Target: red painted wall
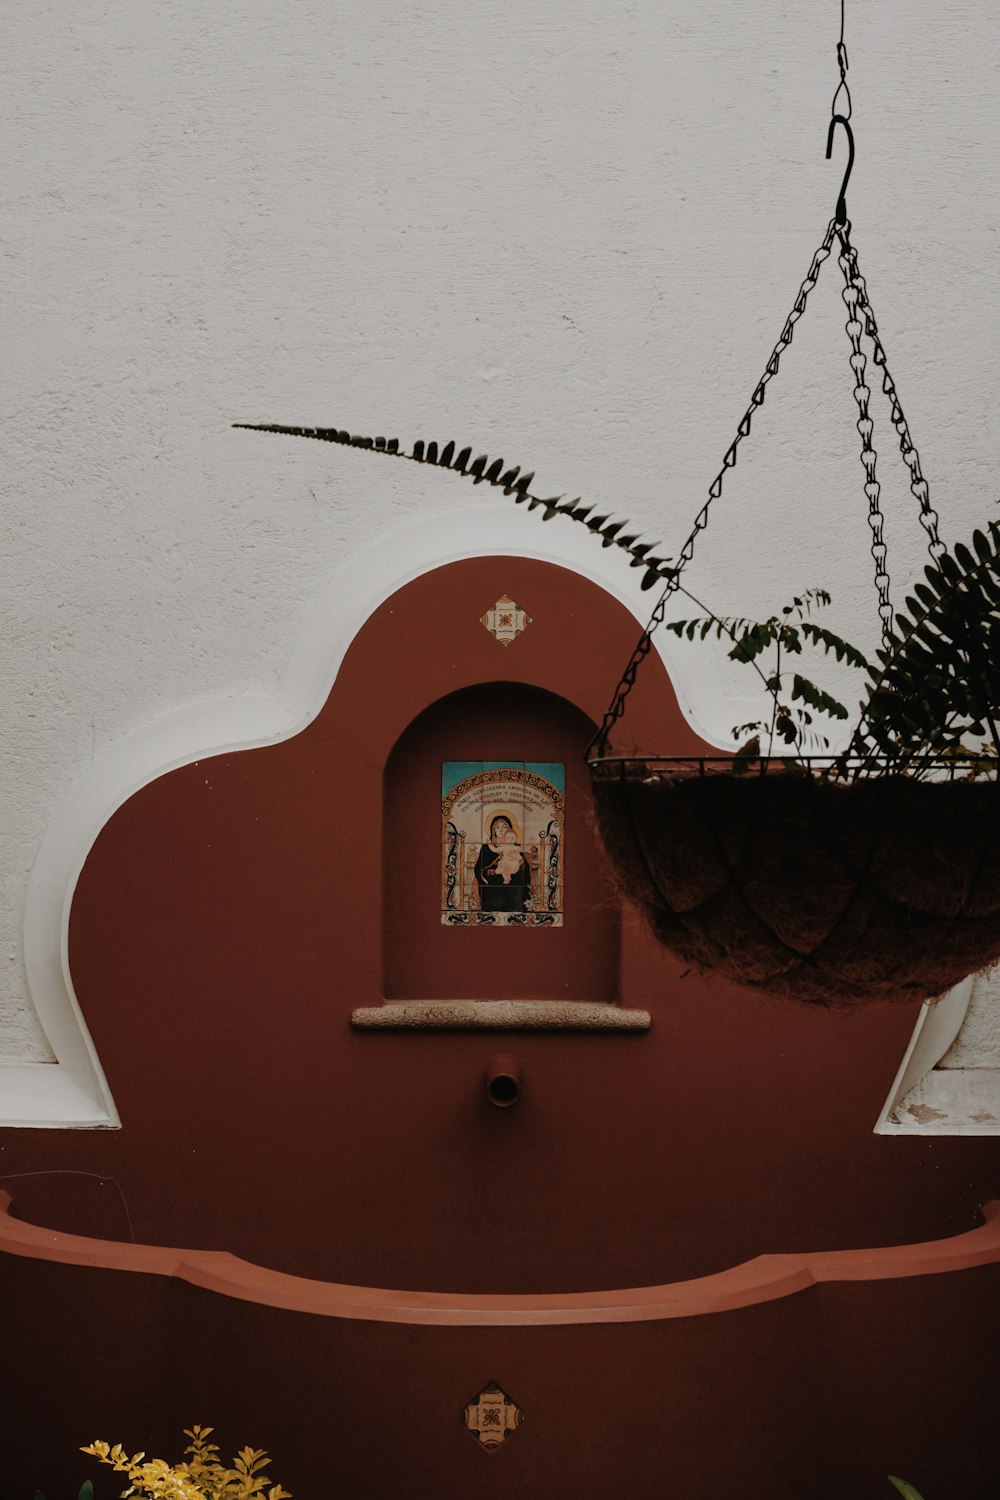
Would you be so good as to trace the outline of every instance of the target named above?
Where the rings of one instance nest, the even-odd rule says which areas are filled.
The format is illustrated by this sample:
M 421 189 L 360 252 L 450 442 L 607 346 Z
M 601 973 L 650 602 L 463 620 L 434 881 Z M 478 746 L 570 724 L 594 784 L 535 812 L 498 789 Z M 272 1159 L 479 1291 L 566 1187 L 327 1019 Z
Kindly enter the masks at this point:
M 990 1140 L 887 1138 L 870 1134 L 916 1017 L 907 1006 L 841 1017 L 767 1001 L 682 970 L 625 915 L 618 976 L 612 974 L 617 912 L 572 908 L 562 933 L 443 931 L 432 910 L 408 918 L 402 941 L 428 958 L 421 984 L 442 964 L 441 993 L 454 992 L 448 938 L 480 951 L 488 971 L 507 942 L 512 976 L 527 976 L 541 945 L 555 938 L 576 992 L 617 986 L 623 1004 L 649 1006 L 655 1021 L 648 1035 L 358 1034 L 348 1024 L 352 1008 L 383 997 L 383 772 L 394 746 L 429 705 L 482 683 L 516 682 L 558 697 L 550 742 L 520 715 L 501 753 L 526 744 L 541 758 L 567 760 L 575 814 L 567 849 L 567 889 L 579 893 L 601 858 L 586 827 L 586 783 L 578 755 L 635 640 L 635 620 L 578 575 L 531 560 L 486 558 L 459 562 L 409 584 L 375 612 L 350 649 L 326 706 L 299 736 L 276 746 L 209 758 L 158 778 L 117 811 L 90 852 L 73 902 L 69 947 L 74 983 L 124 1120 L 121 1132 L 5 1131 L 0 1173 L 71 1169 L 113 1176 L 124 1194 L 137 1240 L 218 1248 L 304 1275 L 371 1284 L 456 1290 L 571 1290 L 668 1281 L 722 1268 L 759 1253 L 902 1242 L 954 1233 L 974 1225 L 978 1203 L 1000 1191 L 996 1143 Z M 80 1232 L 126 1237 L 129 1230 L 116 1188 L 90 1179 L 50 1176 L 10 1182 L 25 1217 Z M 694 754 L 703 748 L 683 719 L 657 659 L 647 661 L 624 722 L 620 745 Z M 437 791 L 427 779 L 449 739 L 443 710 L 432 710 L 406 838 L 437 880 Z M 483 1099 L 483 1068 L 496 1050 L 516 1053 L 525 1078 L 521 1104 L 501 1113 Z M 503 591 L 525 607 L 535 622 L 511 646 L 500 647 L 478 620 Z M 488 717 L 454 730 L 463 753 L 491 749 L 501 730 Z
M 22 1218 L 98 1237 L 220 1249 L 298 1274 L 365 1285 L 485 1292 L 571 1291 L 666 1282 L 719 1270 L 759 1254 L 930 1240 L 973 1227 L 979 1203 L 1000 1193 L 995 1141 L 874 1137 L 871 1131 L 916 1017 L 906 1006 L 844 1016 L 770 1002 L 681 969 L 613 901 L 588 822 L 588 786 L 579 756 L 638 633 L 632 617 L 579 576 L 534 561 L 491 558 L 459 562 L 406 586 L 373 615 L 348 653 L 326 706 L 302 733 L 281 745 L 209 758 L 156 779 L 117 811 L 90 852 L 71 908 L 70 955 L 74 983 L 124 1121 L 122 1131 L 2 1131 L 0 1169 Z M 987 1500 L 996 1466 L 983 1450 L 998 1368 L 996 1271 L 829 1287 L 730 1314 L 587 1327 L 455 1328 L 358 1323 L 247 1305 L 164 1278 L 50 1264 L 0 1256 L 6 1445 L 0 1500 L 73 1493 L 89 1463 L 74 1448 L 96 1435 L 174 1454 L 181 1426 L 209 1421 L 227 1443 L 268 1446 L 279 1478 L 299 1496 L 573 1496 L 573 1500 L 736 1494 L 779 1500 L 879 1500 L 889 1471 L 908 1474 L 932 1500 Z M 403 902 L 383 854 L 401 849 L 437 882 L 440 759 L 512 756 L 567 763 L 567 920 L 563 931 L 447 932 L 430 897 Z M 655 1022 L 647 1035 L 379 1034 L 352 1032 L 349 1013 L 390 993 L 433 992 L 440 993 L 572 994 L 650 1008 Z M 646 662 L 618 747 L 700 753 L 656 658 Z M 494 1378 L 524 1407 L 525 1425 L 492 1457 L 460 1429 L 460 1407 Z M 524 1090 L 517 1108 L 498 1112 L 484 1099 L 483 1067 L 498 1049 L 517 1054 Z M 503 649 L 478 622 L 503 591 L 534 616 L 527 634 Z
M 828 1285 L 775 1302 L 702 1318 L 570 1327 L 448 1328 L 322 1319 L 239 1302 L 172 1280 L 5 1257 L 2 1282 L 12 1305 L 40 1310 L 33 1326 L 20 1319 L 5 1335 L 3 1360 L 5 1444 L 0 1500 L 26 1500 L 38 1485 L 50 1496 L 74 1496 L 85 1474 L 96 1479 L 98 1500 L 118 1495 L 122 1480 L 73 1449 L 97 1437 L 145 1448 L 150 1455 L 180 1457 L 180 1429 L 197 1421 L 215 1426 L 227 1457 L 237 1445 L 265 1446 L 274 1457 L 273 1474 L 300 1500 L 437 1497 L 441 1500 L 565 1497 L 569 1500 L 719 1500 L 890 1500 L 889 1472 L 909 1477 L 929 1500 L 995 1500 L 995 1442 L 990 1421 L 1000 1370 L 996 1267 L 892 1282 Z M 493 1378 L 521 1405 L 525 1421 L 497 1452 L 487 1453 L 462 1429 L 460 1408 Z M 975 1326 L 956 1341 L 971 1306 L 980 1310 Z

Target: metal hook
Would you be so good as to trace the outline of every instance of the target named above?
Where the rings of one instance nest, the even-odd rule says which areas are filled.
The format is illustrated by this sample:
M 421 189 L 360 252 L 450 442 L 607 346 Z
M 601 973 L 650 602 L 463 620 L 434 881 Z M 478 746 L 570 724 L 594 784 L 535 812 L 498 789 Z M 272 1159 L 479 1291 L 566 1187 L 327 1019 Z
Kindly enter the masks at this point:
M 853 134 L 849 121 L 843 114 L 835 113 L 830 122 L 826 151 L 826 159 L 831 159 L 835 128 L 838 123 L 842 124 L 847 134 L 849 151 L 848 161 L 836 206 L 835 223 L 839 228 L 847 224 L 846 192 L 854 161 L 855 152 Z

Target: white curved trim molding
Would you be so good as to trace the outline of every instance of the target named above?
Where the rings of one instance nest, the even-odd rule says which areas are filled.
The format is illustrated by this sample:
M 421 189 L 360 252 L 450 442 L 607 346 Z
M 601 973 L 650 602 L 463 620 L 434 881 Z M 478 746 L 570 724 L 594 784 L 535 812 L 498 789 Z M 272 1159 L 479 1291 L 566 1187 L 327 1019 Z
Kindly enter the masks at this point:
M 135 792 L 164 773 L 207 755 L 277 743 L 300 732 L 324 705 L 349 645 L 372 613 L 399 588 L 428 571 L 465 558 L 494 555 L 524 556 L 569 569 L 597 584 L 636 616 L 638 634 L 653 608 L 655 594 L 641 591 L 641 570 L 631 569 L 614 549 L 601 549 L 583 528 L 518 518 L 510 506 L 484 505 L 443 514 L 402 527 L 338 571 L 305 622 L 276 696 L 225 698 L 177 708 L 123 740 L 93 766 L 60 805 L 43 840 L 29 880 L 23 931 L 29 991 L 56 1062 L 0 1065 L 0 1127 L 119 1127 L 120 1119 L 73 989 L 68 967 L 68 925 L 72 897 L 89 850 L 110 817 Z M 718 742 L 718 734 L 700 724 L 696 706 L 725 698 L 710 656 L 686 649 L 668 660 L 662 631 L 655 642 L 672 678 L 683 714 L 705 740 Z M 727 715 L 741 707 L 729 697 Z
M 1000 1069 L 989 1066 L 949 1066 L 946 1057 L 965 1025 L 978 986 L 984 982 L 984 974 L 973 974 L 936 1001 L 928 1001 L 922 1006 L 911 1040 L 875 1127 L 875 1133 L 891 1135 L 1000 1135 Z
M 884 1134 L 911 1133 L 915 1126 L 900 1122 L 899 1112 L 906 1098 L 934 1068 L 956 1039 L 969 1008 L 974 976 L 969 976 L 938 1000 L 925 1002 L 921 1009 L 908 1047 L 875 1127 L 875 1133 Z

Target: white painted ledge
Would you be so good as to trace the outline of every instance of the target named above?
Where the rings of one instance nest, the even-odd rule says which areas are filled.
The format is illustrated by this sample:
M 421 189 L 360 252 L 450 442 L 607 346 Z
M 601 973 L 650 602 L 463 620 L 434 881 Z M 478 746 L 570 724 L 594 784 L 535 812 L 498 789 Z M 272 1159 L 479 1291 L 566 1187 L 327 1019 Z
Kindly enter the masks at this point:
M 924 1003 L 907 1050 L 874 1131 L 886 1135 L 1000 1135 L 1000 1067 L 948 1067 L 939 1065 L 953 1046 L 965 1022 L 979 977 L 973 974 L 938 1000 Z
M 387 1002 L 379 1006 L 356 1008 L 352 1014 L 352 1026 L 365 1030 L 521 1030 L 595 1032 L 646 1032 L 652 1024 L 648 1011 L 622 1008 L 613 1005 L 570 1001 L 427 1001 Z
M 116 1128 L 120 1122 L 109 1095 L 101 1088 L 97 1075 L 84 1067 L 78 1069 L 76 1078 L 71 1068 L 53 1063 L 27 1063 L 23 1064 L 0 1064 L 0 1127 L 47 1128 Z
M 892 1120 L 896 1127 L 895 1133 L 947 1135 L 1000 1135 L 1000 1068 L 973 1068 L 959 1069 L 935 1068 L 917 1083 L 893 1111 Z

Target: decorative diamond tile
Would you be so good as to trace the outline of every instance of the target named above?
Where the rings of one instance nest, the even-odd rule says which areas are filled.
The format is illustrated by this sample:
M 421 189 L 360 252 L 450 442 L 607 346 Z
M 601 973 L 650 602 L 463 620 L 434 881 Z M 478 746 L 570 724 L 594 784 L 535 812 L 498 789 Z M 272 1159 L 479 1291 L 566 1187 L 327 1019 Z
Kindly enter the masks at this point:
M 469 1431 L 487 1451 L 495 1451 L 523 1421 L 523 1412 L 501 1389 L 495 1382 L 490 1382 L 464 1410 L 464 1422 Z
M 492 609 L 488 610 L 481 618 L 481 622 L 486 629 L 502 645 L 508 645 L 532 623 L 530 616 L 507 595 L 502 595 Z

